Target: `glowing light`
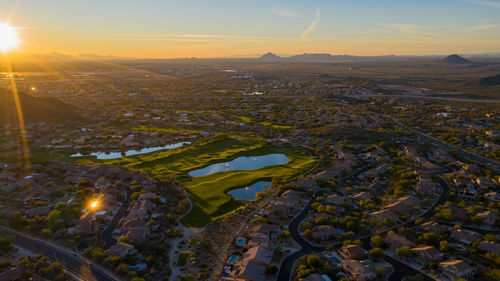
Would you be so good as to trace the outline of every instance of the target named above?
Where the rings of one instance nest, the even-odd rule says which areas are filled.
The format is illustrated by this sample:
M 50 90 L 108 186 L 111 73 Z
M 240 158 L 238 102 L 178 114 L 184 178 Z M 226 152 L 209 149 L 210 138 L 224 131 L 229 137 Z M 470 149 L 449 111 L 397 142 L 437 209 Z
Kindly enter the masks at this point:
M 3 52 L 7 52 L 8 50 L 17 46 L 19 42 L 16 29 L 7 24 L 0 24 L 0 48 Z
M 31 91 L 36 91 L 36 87 L 31 87 Z
M 96 208 L 99 202 L 97 200 L 93 202 L 92 202 L 90 206 L 92 207 L 90 208 Z

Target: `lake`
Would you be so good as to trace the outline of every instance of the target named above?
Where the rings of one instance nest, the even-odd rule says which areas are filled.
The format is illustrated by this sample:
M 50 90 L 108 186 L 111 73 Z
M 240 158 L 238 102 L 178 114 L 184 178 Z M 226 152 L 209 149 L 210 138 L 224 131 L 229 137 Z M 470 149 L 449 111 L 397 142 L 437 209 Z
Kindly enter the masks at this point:
M 125 151 L 124 155 L 120 152 L 94 152 L 89 154 L 90 156 L 94 156 L 98 159 L 103 160 L 116 159 L 129 156 L 144 154 L 155 152 L 157 151 L 173 149 L 181 147 L 184 145 L 188 145 L 192 142 L 178 142 L 180 143 L 171 144 L 163 146 L 155 147 L 144 148 L 139 150 L 129 150 Z M 76 153 L 71 155 L 71 157 L 80 157 L 87 156 L 80 153 Z
M 233 198 L 237 199 L 248 200 L 252 200 L 256 198 L 256 194 L 266 189 L 271 187 L 271 182 L 261 181 L 256 183 L 255 183 L 247 187 L 240 188 L 229 191 L 228 194 L 232 196 Z
M 246 157 L 246 156 L 239 157 L 233 160 L 232 161 L 214 164 L 200 169 L 194 170 L 188 173 L 190 176 L 195 177 L 203 176 L 219 172 L 234 170 L 249 170 L 258 169 L 266 166 L 275 165 L 281 165 L 286 163 L 290 160 L 283 154 L 269 154 L 267 155 Z

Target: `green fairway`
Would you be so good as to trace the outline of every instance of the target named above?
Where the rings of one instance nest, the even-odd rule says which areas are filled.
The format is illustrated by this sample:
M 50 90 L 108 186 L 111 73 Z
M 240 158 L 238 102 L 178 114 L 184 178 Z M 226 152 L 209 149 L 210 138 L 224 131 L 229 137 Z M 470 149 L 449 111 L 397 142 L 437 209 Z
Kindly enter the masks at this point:
M 274 177 L 289 178 L 297 175 L 312 166 L 315 160 L 305 150 L 288 147 L 277 147 L 269 145 L 263 139 L 245 138 L 238 139 L 226 137 L 217 137 L 206 141 L 197 143 L 177 149 L 132 157 L 120 160 L 129 162 L 125 165 L 130 169 L 155 175 L 175 174 L 181 180 L 181 184 L 187 191 L 193 204 L 192 211 L 182 219 L 185 226 L 203 226 L 215 218 L 228 213 L 239 207 L 239 203 L 226 193 L 233 189 L 250 185 L 260 180 L 269 180 Z M 254 156 L 267 155 L 273 153 L 284 153 L 290 161 L 283 165 L 268 166 L 253 170 L 236 170 L 221 172 L 199 177 L 191 177 L 187 174 L 193 170 L 205 167 L 215 163 L 226 162 L 241 156 Z
M 214 163 L 227 159 L 233 156 L 241 156 L 246 152 L 261 147 L 266 144 L 262 140 L 256 139 L 237 139 L 225 137 L 222 137 L 203 142 L 198 142 L 181 148 L 152 154 L 144 155 L 135 158 L 128 166 L 132 169 L 137 169 L 143 172 L 155 174 L 173 174 L 180 178 L 190 177 L 186 174 L 192 170 L 207 166 Z
M 306 170 L 313 165 L 315 159 L 308 155 L 306 151 L 289 148 L 279 148 L 267 146 L 244 153 L 256 156 L 271 153 L 282 153 L 286 154 L 290 161 L 283 165 L 268 166 L 254 170 L 236 170 L 216 173 L 200 177 L 193 177 L 187 180 L 182 183 L 186 189 L 193 203 L 193 210 L 186 216 L 182 220 L 185 225 L 196 227 L 205 225 L 213 219 L 234 210 L 239 207 L 239 203 L 225 192 L 231 191 L 230 190 L 250 185 L 258 181 L 265 180 L 269 180 L 274 177 L 286 178 L 290 178 L 297 175 Z

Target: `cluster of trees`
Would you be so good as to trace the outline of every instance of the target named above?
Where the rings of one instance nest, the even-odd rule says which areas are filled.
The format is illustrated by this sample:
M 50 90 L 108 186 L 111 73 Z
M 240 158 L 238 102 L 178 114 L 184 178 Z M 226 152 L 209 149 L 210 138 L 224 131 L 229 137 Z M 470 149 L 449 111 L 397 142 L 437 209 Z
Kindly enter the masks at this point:
M 35 272 L 47 280 L 62 281 L 71 280 L 69 273 L 65 271 L 63 264 L 59 262 L 50 262 L 48 258 L 42 255 L 38 255 L 31 258 L 22 258 L 19 265 L 24 269 L 24 274 L 26 277 L 31 276 L 33 272 Z
M 74 218 L 80 214 L 80 208 L 77 202 L 69 203 L 59 202 L 51 212 L 46 216 L 36 216 L 32 218 L 23 217 L 19 211 L 12 213 L 9 219 L 9 226 L 12 228 L 29 232 L 39 232 L 43 231 L 43 235 L 50 235 L 54 233 L 59 232 L 72 225 Z
M 83 251 L 83 255 L 107 267 L 112 269 L 121 276 L 126 276 L 131 279 L 134 278 L 140 278 L 136 275 L 139 274 L 134 270 L 130 270 L 130 267 L 128 263 L 135 264 L 135 259 L 127 260 L 123 260 L 118 256 L 109 256 L 104 249 L 100 248 L 88 248 Z M 145 279 L 135 279 L 138 281 Z
M 7 236 L 5 237 L 0 237 L 0 256 L 2 256 L 8 253 L 13 250 L 14 250 L 14 248 L 11 243 L 12 239 L 12 237 Z
M 315 254 L 311 254 L 300 259 L 300 263 L 296 270 L 294 280 L 299 280 L 304 278 L 308 276 L 313 273 L 324 273 L 333 278 L 338 271 L 331 266 L 329 262 L 323 262 L 319 256 Z

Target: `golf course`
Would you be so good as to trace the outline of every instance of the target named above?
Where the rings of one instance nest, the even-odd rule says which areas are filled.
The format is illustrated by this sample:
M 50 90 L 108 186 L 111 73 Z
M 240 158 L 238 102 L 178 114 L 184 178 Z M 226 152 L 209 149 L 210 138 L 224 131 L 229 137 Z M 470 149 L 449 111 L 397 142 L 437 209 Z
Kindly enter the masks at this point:
M 217 217 L 224 215 L 242 205 L 226 192 L 234 189 L 247 186 L 261 180 L 270 180 L 274 177 L 287 179 L 296 176 L 313 165 L 315 159 L 305 150 L 286 146 L 282 147 L 273 146 L 262 140 L 250 138 L 240 139 L 221 137 L 206 142 L 202 142 L 174 150 L 138 157 L 142 158 L 139 164 L 133 164 L 129 166 L 132 170 L 136 169 L 151 174 L 173 174 L 177 176 L 181 184 L 186 190 L 193 204 L 191 212 L 183 218 L 183 224 L 192 227 L 202 227 Z M 269 165 L 257 169 L 221 171 L 193 178 L 187 174 L 191 171 L 205 167 L 213 164 L 227 162 L 243 156 L 249 156 L 253 157 L 271 154 L 285 154 L 289 161 L 282 165 Z
M 240 202 L 226 193 L 231 190 L 248 186 L 259 181 L 265 180 L 269 181 L 273 178 L 287 179 L 295 177 L 312 166 L 316 160 L 304 149 L 287 146 L 275 146 L 260 138 L 238 138 L 226 136 L 218 136 L 207 140 L 199 141 L 175 149 L 158 151 L 156 152 L 117 159 L 103 160 L 97 160 L 91 157 L 85 157 L 79 162 L 98 164 L 119 165 L 131 170 L 154 175 L 175 175 L 181 186 L 185 188 L 193 204 L 191 212 L 182 219 L 183 224 L 192 227 L 201 227 L 218 217 L 226 214 L 241 206 Z M 243 169 L 232 167 L 224 171 L 215 172 L 200 176 L 189 176 L 190 172 L 216 164 L 227 163 L 240 157 L 248 157 L 248 161 L 256 160 L 261 156 L 272 156 L 276 155 L 287 158 L 286 163 L 261 165 L 254 169 L 249 168 Z

